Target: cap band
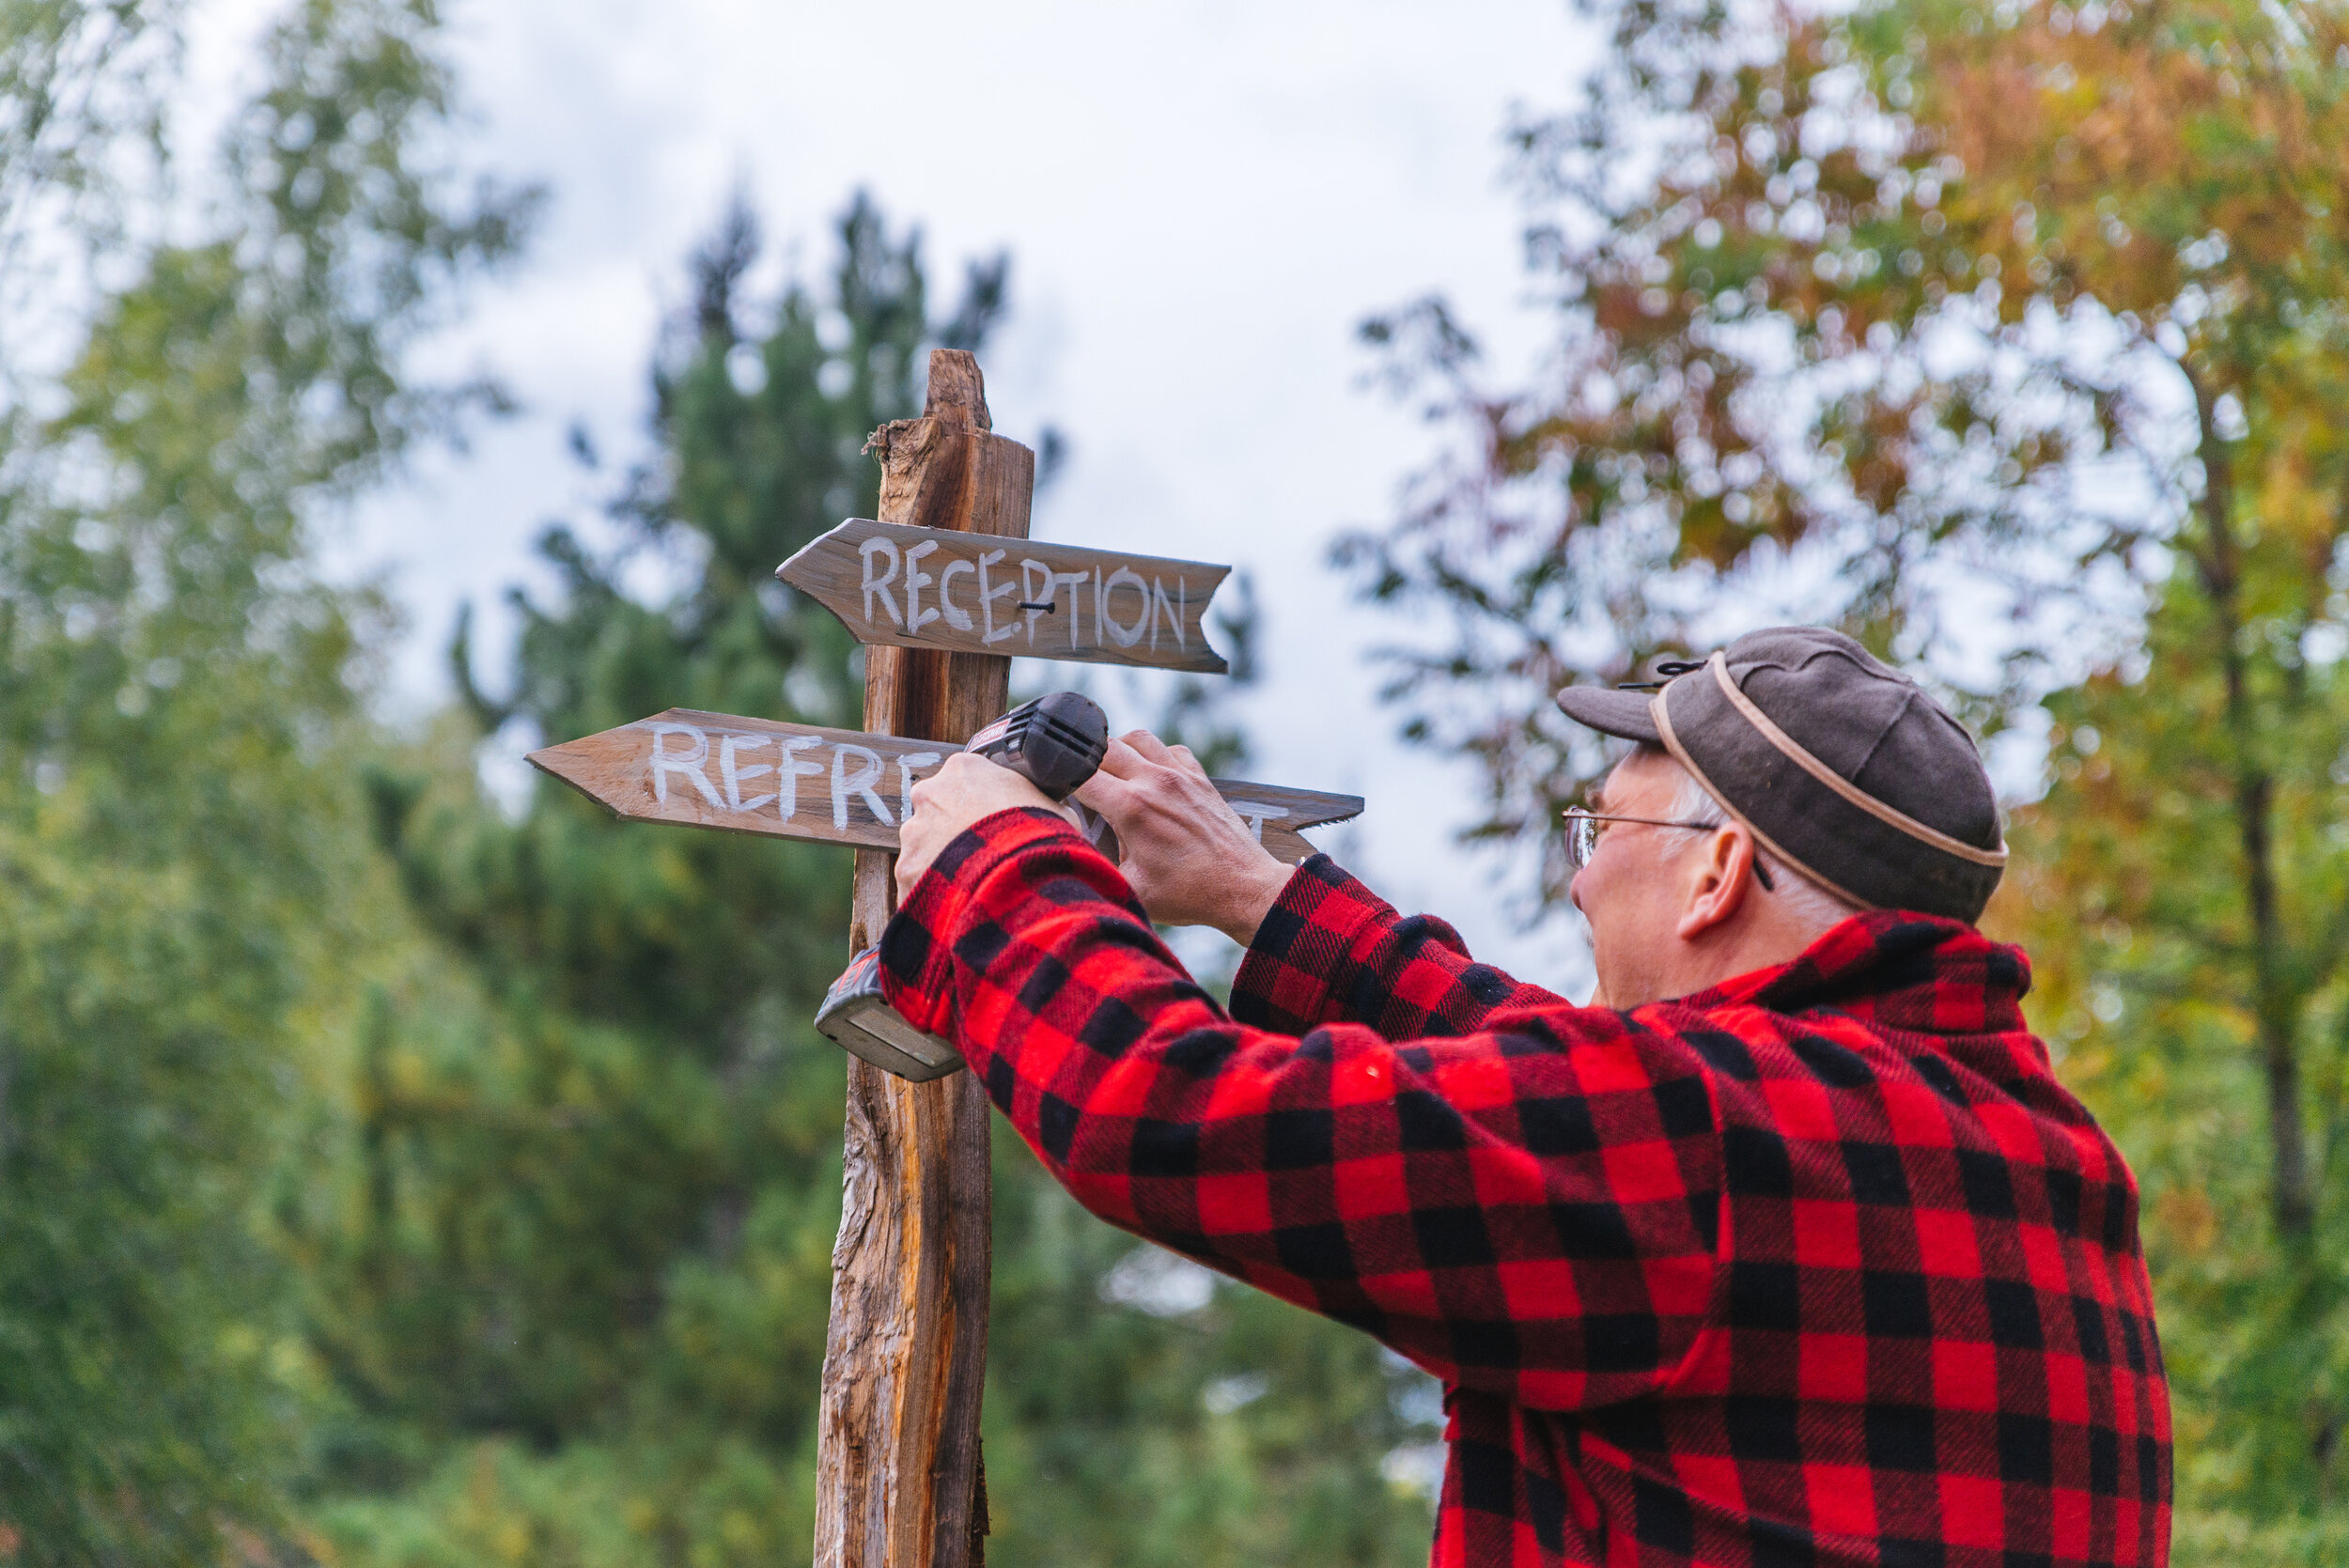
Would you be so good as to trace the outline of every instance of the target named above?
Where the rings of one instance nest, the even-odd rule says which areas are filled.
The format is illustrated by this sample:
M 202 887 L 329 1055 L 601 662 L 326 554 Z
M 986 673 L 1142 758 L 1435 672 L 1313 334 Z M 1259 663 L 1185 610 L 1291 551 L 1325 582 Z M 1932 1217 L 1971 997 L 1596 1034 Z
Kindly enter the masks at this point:
M 1985 850 L 1941 832 L 1911 817 L 1861 790 L 1810 753 L 1770 720 L 1735 683 L 1728 672 L 1724 654 L 1717 650 L 1706 665 L 1726 698 L 1757 732 L 1783 755 L 1850 803 L 1901 831 L 1937 849 L 1985 867 L 2002 868 L 2008 860 L 2008 849 L 2002 841 L 1996 850 Z
M 1652 698 L 1650 709 L 1666 750 L 1686 769 L 1709 797 L 1749 831 L 1759 844 L 1803 877 L 1861 909 L 1873 909 L 1879 906 L 1856 894 L 1823 875 L 1785 848 L 1755 824 L 1733 801 L 1729 796 L 1716 786 L 1676 737 L 1662 691 Z
M 1577 686 L 1557 694 L 1562 711 L 1592 728 L 1659 747 L 1769 856 L 1812 884 L 1862 908 L 1904 910 L 1972 924 L 1983 916 L 2008 863 L 1995 791 L 1971 736 L 1929 693 L 1840 631 L 1819 627 L 1780 627 L 1747 633 L 1698 664 L 1675 663 L 1670 679 L 1645 702 L 1624 701 L 1631 692 Z

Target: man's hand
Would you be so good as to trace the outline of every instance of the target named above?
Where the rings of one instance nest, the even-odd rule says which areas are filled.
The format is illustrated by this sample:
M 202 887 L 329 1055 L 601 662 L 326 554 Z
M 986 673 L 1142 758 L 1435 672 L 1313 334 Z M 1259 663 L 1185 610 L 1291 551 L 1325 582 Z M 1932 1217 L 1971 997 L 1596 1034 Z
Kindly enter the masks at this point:
M 1006 810 L 1033 806 L 1069 815 L 1019 773 L 976 755 L 966 753 L 950 755 L 939 771 L 912 786 L 910 796 L 912 811 L 900 827 L 900 849 L 894 872 L 899 903 L 910 898 L 913 888 L 940 852 L 960 833 L 986 817 Z
M 1100 769 L 1074 797 L 1107 819 L 1116 833 L 1122 857 L 1120 869 L 1151 917 L 1163 924 L 1212 924 L 1245 947 L 1285 886 L 1293 870 L 1267 851 L 1212 784 L 1188 747 L 1168 747 L 1145 730 L 1112 740 Z

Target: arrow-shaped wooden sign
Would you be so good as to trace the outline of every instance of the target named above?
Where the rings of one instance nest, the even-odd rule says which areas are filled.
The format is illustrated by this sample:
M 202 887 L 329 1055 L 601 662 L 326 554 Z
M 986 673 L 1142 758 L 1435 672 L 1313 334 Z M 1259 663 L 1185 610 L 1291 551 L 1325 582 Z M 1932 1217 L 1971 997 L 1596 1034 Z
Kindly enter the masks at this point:
M 994 655 L 1016 655 L 1221 674 L 1228 665 L 1207 644 L 1202 617 L 1229 567 L 851 519 L 811 542 L 778 568 L 777 576 L 832 610 L 861 642 Z
M 532 753 L 527 760 L 624 817 L 894 850 L 912 784 L 935 770 L 957 747 L 947 743 L 673 708 L 648 719 Z M 1356 816 L 1364 805 L 1360 798 L 1218 779 L 1214 784 L 1276 857 L 1293 864 L 1316 851 L 1298 831 Z M 1116 846 L 1104 822 L 1086 812 L 1086 831 L 1114 860 Z

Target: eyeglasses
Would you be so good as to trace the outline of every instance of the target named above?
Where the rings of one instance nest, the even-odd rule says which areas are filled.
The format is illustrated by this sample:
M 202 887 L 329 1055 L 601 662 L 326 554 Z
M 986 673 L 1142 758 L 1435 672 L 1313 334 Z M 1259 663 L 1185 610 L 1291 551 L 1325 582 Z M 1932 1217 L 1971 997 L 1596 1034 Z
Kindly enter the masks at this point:
M 1565 811 L 1567 858 L 1571 867 L 1578 872 L 1589 863 L 1605 831 L 1600 824 L 1629 823 L 1694 831 L 1714 831 L 1729 824 L 1718 822 L 1675 821 L 1610 814 L 1595 814 L 1578 806 Z M 1755 878 L 1766 892 L 1775 892 L 1773 883 L 1757 852 L 1752 862 Z

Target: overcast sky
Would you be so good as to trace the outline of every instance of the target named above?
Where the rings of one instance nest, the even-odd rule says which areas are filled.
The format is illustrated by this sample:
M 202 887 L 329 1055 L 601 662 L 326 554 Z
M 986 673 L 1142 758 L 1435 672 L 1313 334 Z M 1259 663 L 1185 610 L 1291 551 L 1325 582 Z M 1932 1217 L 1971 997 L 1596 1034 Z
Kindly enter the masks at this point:
M 1230 562 L 1253 569 L 1268 624 L 1267 681 L 1247 703 L 1259 780 L 1365 795 L 1360 826 L 1323 840 L 1391 898 L 1452 918 L 1481 954 L 1563 984 L 1582 970 L 1572 923 L 1522 936 L 1501 903 L 1507 867 L 1454 849 L 1469 776 L 1403 749 L 1365 651 L 1398 628 L 1353 604 L 1321 558 L 1335 531 L 1383 521 L 1429 433 L 1361 382 L 1369 363 L 1352 335 L 1362 316 L 1439 287 L 1488 333 L 1505 364 L 1538 347 L 1541 322 L 1519 309 L 1518 212 L 1501 179 L 1509 107 L 1562 103 L 1589 54 L 1563 0 L 1484 0 L 1448 7 L 1390 0 L 1172 0 L 1139 8 L 1008 0 L 984 8 L 910 0 L 885 8 L 713 0 L 477 0 L 451 8 L 481 163 L 507 177 L 544 179 L 553 201 L 524 266 L 474 299 L 466 324 L 430 351 L 441 366 L 493 368 L 526 411 L 362 513 L 345 547 L 353 562 L 389 566 L 412 618 L 397 689 L 414 706 L 444 696 L 440 658 L 459 601 L 490 602 L 528 571 L 528 540 L 551 515 L 584 516 L 596 489 L 564 457 L 564 429 L 579 419 L 614 462 L 645 450 L 646 362 L 661 320 L 683 297 L 683 260 L 738 183 L 748 191 L 771 240 L 765 286 L 796 256 L 806 272 L 826 262 L 826 225 L 858 185 L 924 229 L 933 278 L 958 279 L 963 257 L 1009 249 L 1015 314 L 983 362 L 998 430 L 1032 443 L 1047 423 L 1067 434 L 1072 458 L 1035 514 L 1036 536 Z

